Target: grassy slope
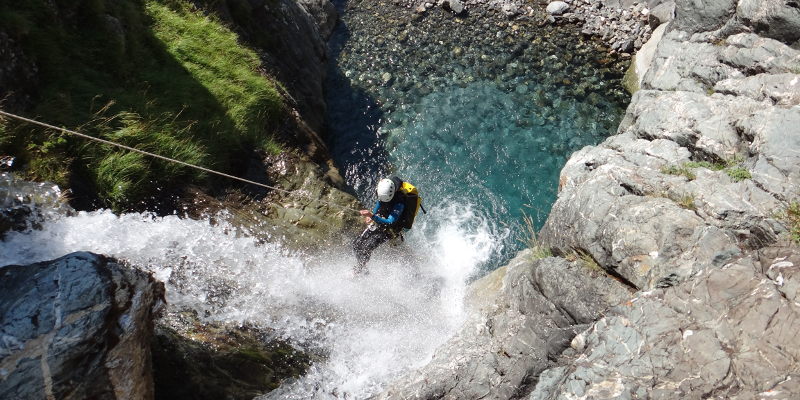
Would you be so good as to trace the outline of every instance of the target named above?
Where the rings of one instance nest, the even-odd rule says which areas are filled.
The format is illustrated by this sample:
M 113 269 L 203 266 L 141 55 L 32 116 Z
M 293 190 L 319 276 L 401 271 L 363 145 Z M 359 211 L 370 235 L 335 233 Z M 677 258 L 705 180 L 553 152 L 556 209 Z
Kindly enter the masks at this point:
M 184 0 L 56 0 L 27 0 L 23 2 L 0 0 L 0 28 L 20 42 L 26 53 L 39 66 L 39 91 L 34 108 L 27 113 L 43 120 L 185 161 L 236 173 L 242 169 L 243 153 L 258 148 L 276 152 L 281 148 L 270 136 L 286 113 L 275 82 L 259 71 L 260 61 L 255 52 L 241 45 L 235 34 L 213 17 L 208 17 Z M 31 178 L 49 180 L 65 185 L 76 176 L 88 176 L 105 205 L 119 210 L 133 208 L 160 189 L 205 179 L 192 170 L 74 138 L 10 122 L 0 141 L 0 153 L 11 153 L 21 157 Z

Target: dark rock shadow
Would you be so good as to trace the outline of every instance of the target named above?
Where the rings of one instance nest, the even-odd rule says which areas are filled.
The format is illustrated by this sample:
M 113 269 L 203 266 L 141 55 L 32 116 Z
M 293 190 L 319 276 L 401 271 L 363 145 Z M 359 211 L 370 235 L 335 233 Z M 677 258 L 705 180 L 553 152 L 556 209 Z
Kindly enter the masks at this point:
M 334 160 L 340 168 L 348 184 L 353 187 L 363 202 L 369 199 L 371 190 L 380 178 L 389 172 L 389 160 L 384 141 L 379 135 L 379 129 L 384 121 L 385 115 L 378 101 L 363 90 L 353 87 L 350 80 L 355 77 L 349 77 L 338 66 L 336 62 L 348 40 L 351 40 L 351 33 L 346 24 L 340 19 L 329 41 L 329 65 L 327 78 L 325 84 L 325 97 L 327 104 L 326 126 L 328 133 L 328 144 Z M 347 0 L 335 0 L 334 2 L 340 15 L 345 12 Z

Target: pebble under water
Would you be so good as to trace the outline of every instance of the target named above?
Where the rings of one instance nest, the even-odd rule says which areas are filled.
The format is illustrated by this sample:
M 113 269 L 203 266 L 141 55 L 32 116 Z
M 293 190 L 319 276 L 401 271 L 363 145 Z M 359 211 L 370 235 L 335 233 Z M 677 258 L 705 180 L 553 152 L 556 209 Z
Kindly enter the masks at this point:
M 409 10 L 374 1 L 352 0 L 338 3 L 342 19 L 331 41 L 332 60 L 326 87 L 331 148 L 348 181 L 367 205 L 374 201 L 373 188 L 379 176 L 392 173 L 412 182 L 420 189 L 426 204 L 470 204 L 475 212 L 490 221 L 498 244 L 483 270 L 498 267 L 522 247 L 522 216 L 530 216 L 537 230 L 543 224 L 557 193 L 559 173 L 570 154 L 584 146 L 599 143 L 616 128 L 629 98 L 619 83 L 627 61 L 609 58 L 601 46 L 566 29 L 505 20 L 482 10 L 462 18 L 435 7 L 422 16 Z

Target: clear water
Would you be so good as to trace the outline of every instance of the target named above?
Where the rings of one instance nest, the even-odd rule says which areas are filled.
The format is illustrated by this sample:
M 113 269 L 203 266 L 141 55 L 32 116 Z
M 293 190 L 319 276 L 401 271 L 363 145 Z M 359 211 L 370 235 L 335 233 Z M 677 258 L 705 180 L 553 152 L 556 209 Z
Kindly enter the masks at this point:
M 392 172 L 418 186 L 426 204 L 459 204 L 472 207 L 475 214 L 493 222 L 493 236 L 501 238 L 484 268 L 489 270 L 505 263 L 523 244 L 522 215 L 531 216 L 537 229 L 543 224 L 557 195 L 559 173 L 570 154 L 584 146 L 600 143 L 617 125 L 628 99 L 619 87 L 618 72 L 602 66 L 609 63 L 593 46 L 563 32 L 548 32 L 516 22 L 504 22 L 473 16 L 460 21 L 436 8 L 421 19 L 412 19 L 412 12 L 381 6 L 379 1 L 338 2 L 344 18 L 331 42 L 331 52 L 336 58 L 330 70 L 327 88 L 331 148 L 349 183 L 356 188 L 364 202 L 372 203 L 375 180 Z

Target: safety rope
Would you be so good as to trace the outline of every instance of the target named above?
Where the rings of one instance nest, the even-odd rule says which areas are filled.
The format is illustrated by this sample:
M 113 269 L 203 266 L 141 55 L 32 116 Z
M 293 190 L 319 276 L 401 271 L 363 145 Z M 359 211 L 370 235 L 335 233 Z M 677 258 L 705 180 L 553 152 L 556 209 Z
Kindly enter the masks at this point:
M 214 170 L 146 151 L 118 143 L 81 133 L 42 122 L 0 110 L 1 115 L 46 128 L 70 134 L 79 137 L 102 143 L 145 155 L 151 157 L 174 163 L 231 179 L 273 190 L 290 195 L 295 196 L 303 197 L 311 201 L 342 209 L 343 210 L 358 212 L 359 210 L 334 203 L 318 199 L 313 199 L 309 196 L 298 191 L 291 191 L 264 184 Z

